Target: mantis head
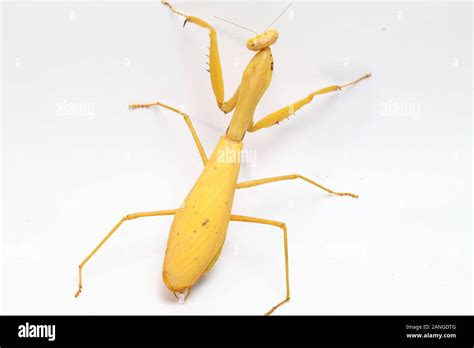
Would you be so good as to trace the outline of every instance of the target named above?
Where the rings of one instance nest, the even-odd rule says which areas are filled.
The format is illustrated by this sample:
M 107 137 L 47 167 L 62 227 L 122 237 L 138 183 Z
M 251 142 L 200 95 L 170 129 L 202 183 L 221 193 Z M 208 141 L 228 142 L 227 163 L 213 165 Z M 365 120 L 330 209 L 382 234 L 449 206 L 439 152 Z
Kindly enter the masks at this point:
M 270 46 L 275 43 L 278 39 L 279 35 L 277 31 L 273 29 L 270 29 L 265 31 L 265 32 L 247 40 L 246 45 L 246 47 L 250 50 L 254 51 L 258 51 Z
M 256 34 L 256 36 L 248 39 L 246 43 L 246 47 L 250 50 L 255 51 L 259 51 L 264 49 L 272 45 L 277 41 L 279 36 L 278 32 L 274 29 L 269 29 L 269 27 L 273 25 L 286 11 L 293 3 L 289 3 L 286 7 L 274 21 L 267 27 L 263 33 L 259 34 L 253 30 L 245 27 L 233 22 L 224 19 L 216 16 L 215 17 L 222 20 L 237 26 L 241 28 L 252 32 Z

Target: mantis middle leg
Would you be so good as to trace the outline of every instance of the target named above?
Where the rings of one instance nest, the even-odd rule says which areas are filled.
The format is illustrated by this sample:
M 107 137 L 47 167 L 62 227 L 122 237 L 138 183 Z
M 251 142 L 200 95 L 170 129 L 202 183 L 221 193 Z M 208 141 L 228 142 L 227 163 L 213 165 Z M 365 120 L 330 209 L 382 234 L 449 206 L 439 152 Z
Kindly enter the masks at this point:
M 288 180 L 301 179 L 329 193 L 334 195 L 343 196 L 349 196 L 354 198 L 358 198 L 358 195 L 352 193 L 342 192 L 337 192 L 323 186 L 301 175 L 297 174 L 291 174 L 289 175 L 279 176 L 248 181 L 236 184 L 237 189 L 243 188 L 247 188 L 251 187 L 265 184 L 273 182 L 282 181 Z
M 146 108 L 153 106 L 161 106 L 167 109 L 177 113 L 183 116 L 185 122 L 190 130 L 199 152 L 204 165 L 206 165 L 207 161 L 207 157 L 202 145 L 199 139 L 190 119 L 188 115 L 180 110 L 158 102 L 154 103 L 146 104 L 133 104 L 129 105 L 129 109 Z
M 78 289 L 75 295 L 75 298 L 79 296 L 82 290 L 82 269 L 84 266 L 90 259 L 105 243 L 112 235 L 122 224 L 124 221 L 131 220 L 143 217 L 161 216 L 170 215 L 174 215 L 178 210 L 174 209 L 172 210 L 166 210 L 145 212 L 130 214 L 124 216 L 120 220 L 112 229 L 102 240 L 92 251 L 81 263 L 79 266 L 79 284 Z

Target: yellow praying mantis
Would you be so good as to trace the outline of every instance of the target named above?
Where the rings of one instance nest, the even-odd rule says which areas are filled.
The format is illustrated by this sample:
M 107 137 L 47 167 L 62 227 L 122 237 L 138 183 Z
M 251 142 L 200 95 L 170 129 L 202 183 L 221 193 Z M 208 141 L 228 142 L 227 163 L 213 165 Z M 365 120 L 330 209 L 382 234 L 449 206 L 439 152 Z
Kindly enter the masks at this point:
M 124 216 L 82 262 L 79 266 L 79 288 L 74 296 L 78 297 L 82 289 L 82 269 L 90 259 L 125 221 L 144 217 L 163 216 L 174 216 L 168 239 L 163 266 L 162 277 L 167 288 L 182 302 L 188 297 L 191 289 L 205 273 L 210 271 L 219 257 L 223 247 L 229 222 L 232 221 L 271 225 L 281 229 L 283 236 L 285 263 L 286 294 L 284 299 L 269 310 L 265 315 L 269 315 L 290 299 L 290 291 L 287 228 L 283 222 L 254 217 L 231 214 L 235 189 L 243 189 L 279 181 L 301 179 L 333 195 L 359 197 L 353 193 L 336 192 L 317 183 L 302 175 L 292 174 L 242 182 L 237 182 L 241 162 L 240 157 L 246 132 L 255 132 L 274 125 L 291 116 L 296 111 L 312 101 L 314 97 L 343 89 L 369 77 L 367 74 L 352 82 L 342 85 L 335 85 L 315 91 L 303 98 L 264 117 L 259 122 L 254 123 L 254 112 L 271 81 L 273 70 L 273 58 L 270 46 L 276 43 L 279 35 L 276 30 L 267 28 L 264 32 L 249 39 L 246 43 L 247 49 L 257 52 L 244 70 L 240 84 L 230 99 L 225 102 L 223 77 L 218 49 L 216 29 L 202 19 L 181 13 L 166 1 L 161 2 L 175 14 L 185 18 L 184 24 L 193 23 L 209 31 L 210 38 L 209 55 L 209 70 L 212 88 L 219 108 L 226 114 L 235 110 L 226 133 L 221 137 L 209 159 L 206 154 L 188 115 L 182 111 L 159 102 L 147 104 L 131 104 L 131 109 L 159 106 L 181 115 L 186 123 L 197 147 L 204 166 L 203 170 L 181 207 L 175 209 L 135 213 Z M 229 156 L 219 156 L 223 153 L 234 154 L 232 158 L 238 160 L 228 160 Z M 287 10 L 289 4 L 280 15 L 269 27 Z

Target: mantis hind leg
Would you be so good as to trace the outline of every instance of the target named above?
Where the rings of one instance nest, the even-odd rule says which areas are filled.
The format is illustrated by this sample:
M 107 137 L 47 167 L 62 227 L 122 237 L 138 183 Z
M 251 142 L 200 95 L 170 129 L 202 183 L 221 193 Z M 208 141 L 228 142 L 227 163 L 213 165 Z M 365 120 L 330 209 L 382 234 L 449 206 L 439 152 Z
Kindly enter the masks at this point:
M 231 215 L 230 220 L 235 221 L 255 223 L 270 225 L 275 226 L 281 228 L 283 232 L 284 242 L 285 267 L 286 281 L 286 295 L 284 299 L 270 309 L 265 315 L 270 315 L 278 308 L 282 305 L 290 300 L 290 294 L 289 271 L 288 244 L 287 237 L 287 229 L 285 223 L 276 221 L 252 217 L 237 215 Z
M 79 282 L 78 289 L 75 295 L 76 299 L 79 296 L 82 290 L 82 270 L 85 265 L 90 259 L 105 243 L 112 235 L 122 224 L 124 221 L 131 220 L 143 217 L 162 216 L 169 215 L 173 215 L 176 213 L 176 209 L 171 210 L 166 210 L 145 212 L 130 214 L 124 216 L 120 220 L 112 229 L 101 241 L 92 251 L 81 263 L 79 266 Z

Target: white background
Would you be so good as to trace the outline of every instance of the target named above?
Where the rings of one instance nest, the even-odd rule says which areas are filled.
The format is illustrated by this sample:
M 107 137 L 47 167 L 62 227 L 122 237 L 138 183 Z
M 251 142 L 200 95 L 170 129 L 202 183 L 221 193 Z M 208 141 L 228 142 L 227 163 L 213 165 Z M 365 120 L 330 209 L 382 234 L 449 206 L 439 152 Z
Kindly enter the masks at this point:
M 178 208 L 203 167 L 185 122 L 172 112 L 157 109 L 128 111 L 127 104 L 161 101 L 184 109 L 190 116 L 209 155 L 230 121 L 216 107 L 205 62 L 209 33 L 192 24 L 182 28 L 183 20 L 157 2 L 29 3 L 2 2 L 2 287 L 2 313 L 7 314 L 262 314 L 284 297 L 283 239 L 279 229 L 268 226 L 231 222 L 223 254 L 210 274 L 195 287 L 186 303 L 180 306 L 161 281 L 161 268 L 171 217 L 144 218 L 126 223 L 84 268 L 84 292 L 75 300 L 78 264 L 125 213 Z M 322 96 L 280 125 L 245 136 L 245 147 L 257 157 L 241 167 L 240 180 L 295 173 L 303 174 L 333 189 L 360 193 L 360 200 L 331 196 L 301 181 L 280 182 L 236 192 L 233 213 L 284 221 L 288 225 L 292 300 L 276 314 L 472 314 L 471 131 L 471 46 L 472 4 L 427 3 L 295 3 L 274 26 L 280 32 L 280 40 L 272 47 L 275 64 L 273 80 L 256 111 L 255 120 L 328 84 L 346 83 L 370 71 L 374 77 L 343 92 Z M 288 3 L 176 3 L 185 14 L 201 16 L 217 28 L 227 97 L 231 96 L 252 53 L 244 45 L 252 34 L 213 17 L 219 16 L 261 32 Z

